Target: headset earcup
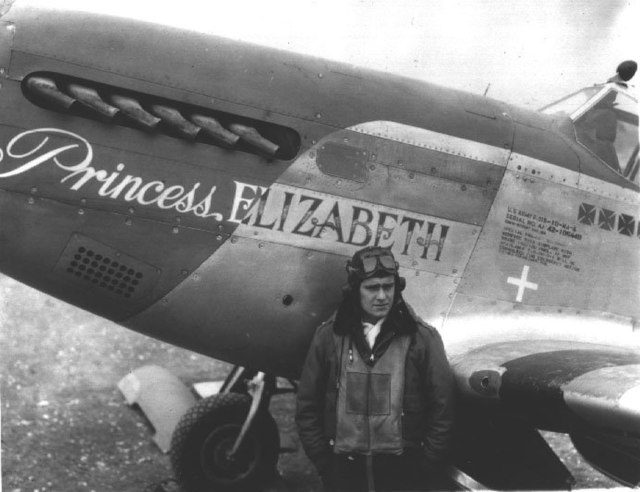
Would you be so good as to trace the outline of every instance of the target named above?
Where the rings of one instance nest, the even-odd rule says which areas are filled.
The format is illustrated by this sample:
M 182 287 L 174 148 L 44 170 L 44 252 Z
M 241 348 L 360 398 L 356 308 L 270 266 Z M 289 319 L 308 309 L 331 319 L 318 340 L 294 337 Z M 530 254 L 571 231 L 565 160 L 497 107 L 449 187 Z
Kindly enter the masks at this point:
M 396 280 L 396 284 L 398 288 L 399 291 L 401 292 L 405 289 L 406 285 L 406 279 L 403 277 L 397 276 Z

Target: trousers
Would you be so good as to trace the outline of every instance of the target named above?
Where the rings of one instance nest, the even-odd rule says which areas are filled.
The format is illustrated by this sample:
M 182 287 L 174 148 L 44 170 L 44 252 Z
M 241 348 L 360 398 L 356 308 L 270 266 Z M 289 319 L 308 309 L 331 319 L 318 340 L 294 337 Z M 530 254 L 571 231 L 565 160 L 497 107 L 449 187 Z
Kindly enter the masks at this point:
M 367 492 L 416 491 L 440 490 L 442 486 L 442 477 L 439 471 L 425 464 L 425 460 L 421 449 L 408 449 L 401 455 L 388 455 L 384 454 L 369 456 L 354 454 L 334 454 L 330 464 L 321 476 L 325 492 Z

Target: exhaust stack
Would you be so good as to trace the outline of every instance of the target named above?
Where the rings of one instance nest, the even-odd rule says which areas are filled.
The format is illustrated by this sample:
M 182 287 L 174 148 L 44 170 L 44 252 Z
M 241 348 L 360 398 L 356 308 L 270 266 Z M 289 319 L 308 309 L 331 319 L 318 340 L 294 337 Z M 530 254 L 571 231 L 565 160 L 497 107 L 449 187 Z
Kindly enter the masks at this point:
M 220 142 L 229 145 L 235 145 L 240 137 L 224 128 L 215 118 L 204 116 L 197 114 L 193 114 L 190 119 L 199 126 L 210 136 Z
M 278 151 L 279 147 L 278 145 L 261 136 L 255 128 L 239 124 L 231 124 L 230 128 L 232 132 L 239 136 L 242 140 L 272 156 Z
M 186 120 L 179 111 L 174 108 L 158 104 L 153 104 L 151 107 L 152 112 L 170 126 L 176 130 L 182 135 L 190 139 L 195 139 L 200 131 L 200 127 Z
M 146 129 L 153 130 L 157 126 L 161 119 L 151 114 L 144 110 L 138 101 L 132 98 L 114 94 L 110 99 L 113 104 L 122 111 L 123 114 Z
M 76 98 L 81 103 L 89 108 L 110 119 L 112 119 L 120 110 L 117 108 L 106 103 L 99 95 L 95 89 L 77 84 L 73 83 L 68 86 L 68 92 Z
M 26 82 L 27 88 L 34 94 L 57 107 L 67 111 L 76 100 L 60 91 L 55 82 L 51 79 L 43 77 L 29 77 Z

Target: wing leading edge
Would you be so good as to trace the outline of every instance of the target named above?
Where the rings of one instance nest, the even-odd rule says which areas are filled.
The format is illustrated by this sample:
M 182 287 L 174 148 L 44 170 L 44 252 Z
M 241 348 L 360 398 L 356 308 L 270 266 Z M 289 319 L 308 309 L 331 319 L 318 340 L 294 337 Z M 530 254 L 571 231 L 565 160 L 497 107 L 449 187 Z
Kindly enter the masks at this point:
M 472 407 L 486 411 L 490 409 L 523 425 L 570 434 L 575 446 L 593 466 L 625 485 L 636 486 L 640 483 L 640 353 L 637 349 L 585 343 L 542 340 L 534 341 L 521 341 L 490 344 L 475 349 L 451 362 L 462 400 Z

